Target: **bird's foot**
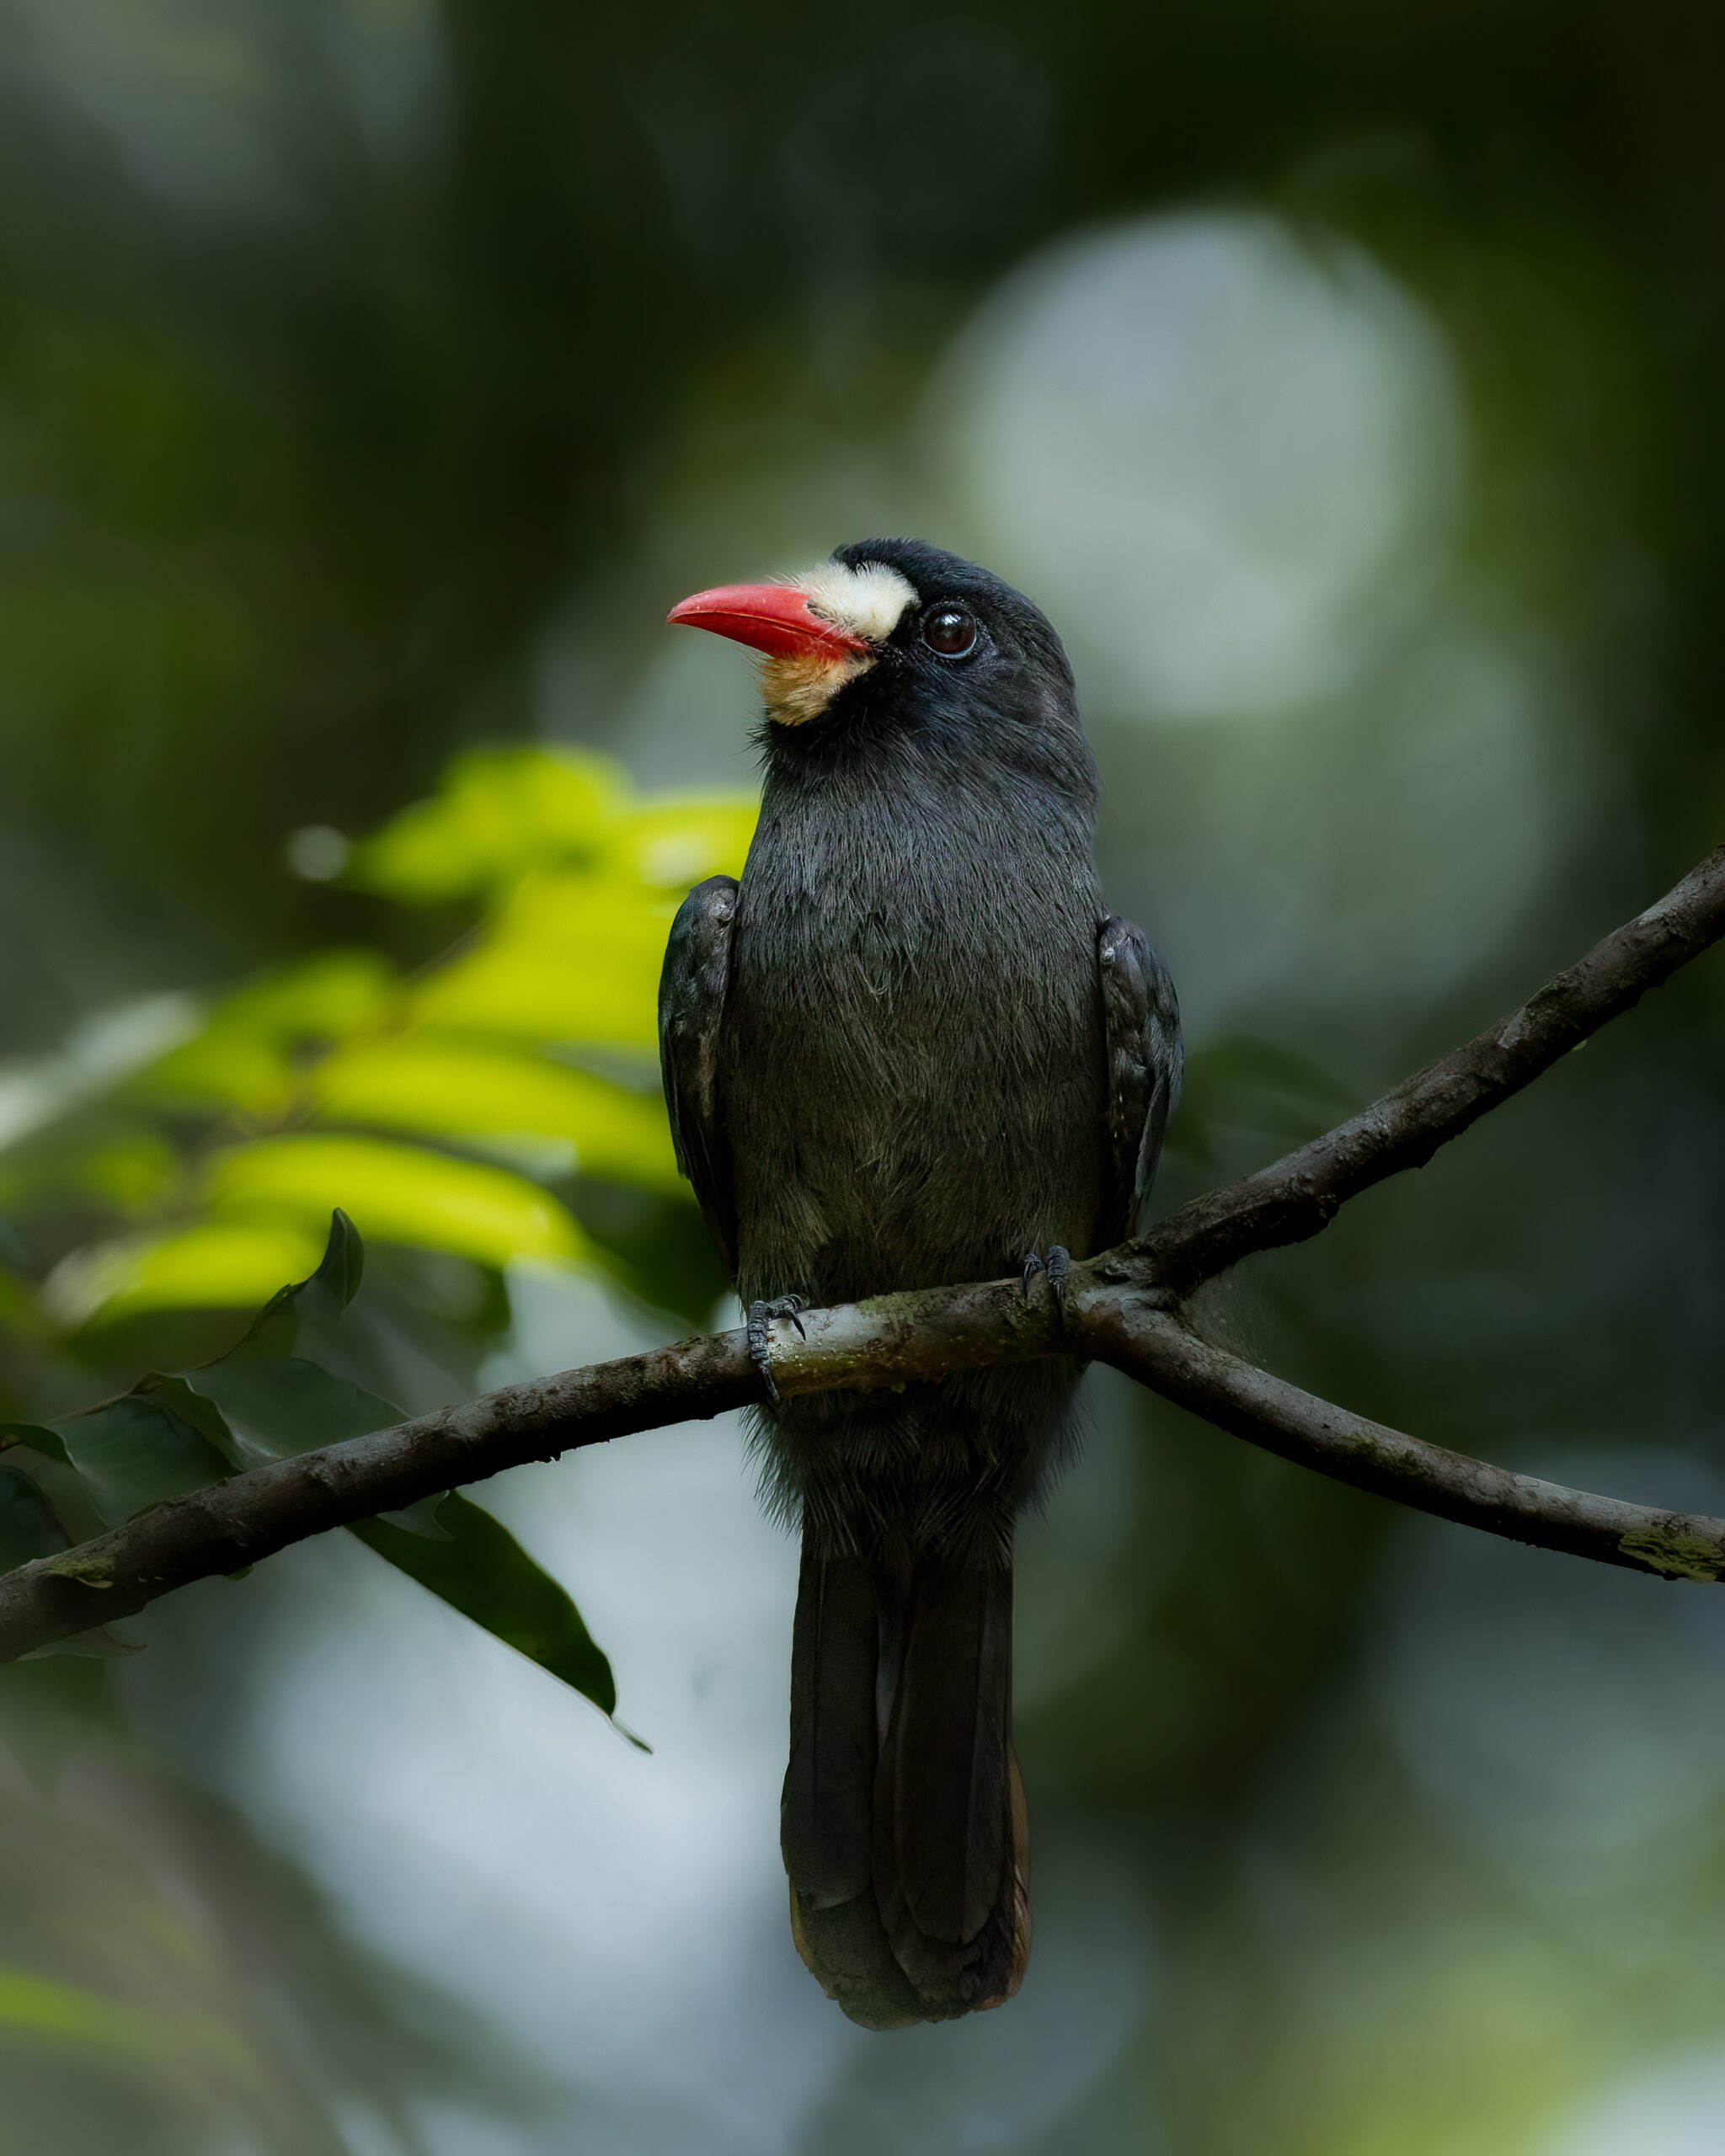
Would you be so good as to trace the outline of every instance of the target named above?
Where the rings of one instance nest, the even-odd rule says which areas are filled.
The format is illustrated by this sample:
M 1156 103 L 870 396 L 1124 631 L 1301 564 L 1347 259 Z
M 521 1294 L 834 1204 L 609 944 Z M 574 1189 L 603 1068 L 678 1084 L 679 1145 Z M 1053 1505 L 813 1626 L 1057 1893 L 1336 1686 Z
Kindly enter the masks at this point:
M 1064 1322 L 1065 1303 L 1071 1268 L 1070 1252 L 1063 1246 L 1057 1244 L 1049 1246 L 1045 1251 L 1030 1251 L 1023 1257 L 1021 1278 L 1022 1290 L 1028 1300 L 1033 1280 L 1039 1274 L 1045 1274 L 1054 1294 L 1056 1305 Z
M 768 1300 L 757 1299 L 748 1305 L 746 1325 L 746 1346 L 751 1361 L 761 1379 L 767 1401 L 777 1406 L 780 1397 L 772 1371 L 769 1325 L 774 1319 L 788 1319 L 794 1325 L 800 1337 L 807 1337 L 799 1313 L 809 1306 L 807 1297 L 794 1294 Z

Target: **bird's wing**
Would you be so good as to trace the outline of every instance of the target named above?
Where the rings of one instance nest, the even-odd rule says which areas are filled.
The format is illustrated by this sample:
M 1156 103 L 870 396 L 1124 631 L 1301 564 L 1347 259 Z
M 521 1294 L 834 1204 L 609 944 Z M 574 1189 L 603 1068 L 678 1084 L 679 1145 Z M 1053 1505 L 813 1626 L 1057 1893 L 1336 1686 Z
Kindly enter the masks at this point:
M 677 1164 L 692 1184 L 727 1272 L 735 1278 L 736 1227 L 729 1150 L 718 1098 L 718 1052 L 729 978 L 731 937 L 740 887 L 734 878 L 719 874 L 693 889 L 678 911 L 668 943 L 658 997 L 661 1073 Z
M 1143 931 L 1119 916 L 1104 919 L 1098 932 L 1097 964 L 1105 1027 L 1111 1178 L 1100 1246 L 1106 1247 L 1134 1234 L 1154 1177 L 1166 1129 L 1179 1098 L 1183 1060 L 1178 1001 L 1171 978 Z

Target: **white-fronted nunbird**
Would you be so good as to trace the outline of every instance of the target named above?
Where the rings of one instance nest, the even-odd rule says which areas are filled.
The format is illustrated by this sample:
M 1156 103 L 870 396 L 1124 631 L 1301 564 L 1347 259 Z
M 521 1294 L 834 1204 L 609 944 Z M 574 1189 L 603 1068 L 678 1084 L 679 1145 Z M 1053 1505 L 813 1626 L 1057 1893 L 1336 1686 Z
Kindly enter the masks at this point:
M 966 1371 L 927 1385 L 775 1399 L 769 1331 L 806 1305 L 1041 1270 L 1059 1295 L 1070 1263 L 1130 1234 L 1150 1184 L 1181 1078 L 1178 1014 L 1170 980 L 1142 931 L 1105 909 L 1092 851 L 1097 783 L 1061 640 L 1035 606 L 991 574 L 926 543 L 885 539 L 850 545 L 800 579 L 702 591 L 668 617 L 750 645 L 764 657 L 764 782 L 760 821 L 740 881 L 717 876 L 689 894 L 672 931 L 660 990 L 661 1065 L 677 1153 L 742 1300 L 770 1401 L 758 1413 L 766 1491 L 803 1533 L 782 1835 L 796 1944 L 809 1967 L 853 2020 L 886 2028 L 996 2005 L 1017 1989 L 1029 1946 L 1025 1810 L 1011 1734 L 1012 1550 L 1015 1516 L 1044 1486 L 1066 1445 L 1080 1366 L 1066 1358 Z

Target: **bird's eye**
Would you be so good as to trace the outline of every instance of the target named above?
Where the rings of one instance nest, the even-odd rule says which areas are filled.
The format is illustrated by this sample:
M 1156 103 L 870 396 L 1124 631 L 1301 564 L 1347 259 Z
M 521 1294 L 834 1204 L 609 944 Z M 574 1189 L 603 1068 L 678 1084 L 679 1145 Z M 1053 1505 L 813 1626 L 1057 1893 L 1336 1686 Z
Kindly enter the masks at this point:
M 975 617 L 964 609 L 953 604 L 935 607 L 922 624 L 921 640 L 932 650 L 944 657 L 959 657 L 970 650 L 977 641 L 978 629 Z

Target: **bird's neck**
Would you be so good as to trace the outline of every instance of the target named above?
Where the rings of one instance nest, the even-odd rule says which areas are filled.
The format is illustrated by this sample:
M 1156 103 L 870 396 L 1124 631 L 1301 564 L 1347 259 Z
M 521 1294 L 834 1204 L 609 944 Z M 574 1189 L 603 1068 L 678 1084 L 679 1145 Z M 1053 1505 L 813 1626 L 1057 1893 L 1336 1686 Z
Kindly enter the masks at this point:
M 883 906 L 946 912 L 960 899 L 985 907 L 1007 878 L 1071 893 L 1082 911 L 1098 889 L 1093 858 L 1093 792 L 1081 772 L 1063 784 L 997 760 L 959 760 L 889 750 L 848 759 L 769 758 L 750 873 L 794 904 L 817 892 L 867 908 Z
M 914 825 L 924 835 L 990 826 L 1074 838 L 1087 852 L 1094 832 L 1097 787 L 1094 760 L 1076 718 L 1036 726 L 1002 725 L 985 739 L 966 731 L 916 727 L 862 728 L 830 723 L 792 728 L 769 724 L 763 729 L 763 816 L 820 820 L 830 815 Z

